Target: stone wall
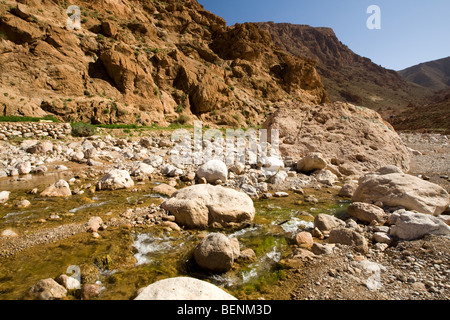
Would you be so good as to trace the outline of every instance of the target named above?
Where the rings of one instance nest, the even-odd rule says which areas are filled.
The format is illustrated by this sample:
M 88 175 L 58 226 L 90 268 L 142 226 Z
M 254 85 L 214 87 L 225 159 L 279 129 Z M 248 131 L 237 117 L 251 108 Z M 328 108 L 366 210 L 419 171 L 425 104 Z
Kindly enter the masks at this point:
M 70 124 L 66 123 L 40 122 L 2 122 L 0 125 L 0 140 L 7 140 L 11 138 L 17 137 L 30 138 L 35 138 L 50 137 L 56 139 L 61 139 L 71 134 L 71 128 Z

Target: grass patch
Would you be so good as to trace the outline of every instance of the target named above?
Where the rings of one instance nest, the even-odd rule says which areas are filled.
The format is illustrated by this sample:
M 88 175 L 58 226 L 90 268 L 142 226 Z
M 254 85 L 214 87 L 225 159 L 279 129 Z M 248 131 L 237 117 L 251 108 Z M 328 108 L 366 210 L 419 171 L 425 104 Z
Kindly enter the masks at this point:
M 142 128 L 138 125 L 136 124 L 98 124 L 100 125 L 95 125 L 93 126 L 98 127 L 106 129 L 129 129 L 127 130 L 133 129 L 137 129 Z
M 78 123 L 73 123 L 71 124 L 72 130 L 72 136 L 75 137 L 87 137 L 92 136 L 96 133 L 97 129 L 96 127 L 90 124 L 85 123 L 81 122 L 76 122 Z

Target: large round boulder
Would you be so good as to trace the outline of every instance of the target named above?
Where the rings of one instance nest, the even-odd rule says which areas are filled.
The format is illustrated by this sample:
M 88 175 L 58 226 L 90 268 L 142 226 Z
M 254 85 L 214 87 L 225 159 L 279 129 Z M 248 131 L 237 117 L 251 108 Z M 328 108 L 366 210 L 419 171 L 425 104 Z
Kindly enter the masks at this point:
M 427 235 L 450 235 L 450 227 L 444 222 L 438 218 L 430 215 L 403 210 L 399 210 L 391 214 L 388 222 L 393 225 L 391 226 L 390 235 L 398 238 L 402 240 L 412 240 L 419 239 Z
M 227 180 L 228 174 L 228 170 L 226 165 L 223 161 L 217 160 L 210 160 L 204 164 L 199 167 L 196 173 L 198 178 L 205 178 L 208 183 L 213 183 L 220 179 L 223 183 Z
M 203 270 L 214 273 L 222 273 L 230 270 L 235 260 L 239 257 L 240 253 L 239 243 L 237 238 L 230 238 L 223 234 L 219 233 L 211 233 L 201 241 L 194 251 L 194 257 L 197 264 Z
M 220 288 L 208 282 L 189 277 L 176 277 L 174 278 L 170 278 L 158 281 L 144 288 L 134 300 L 238 300 Z
M 242 227 L 253 221 L 255 210 L 252 199 L 246 194 L 232 189 L 219 186 L 214 186 L 207 184 L 201 184 L 188 187 L 179 190 L 173 194 L 171 198 L 162 203 L 161 207 L 174 215 L 178 224 L 191 228 L 226 227 Z
M 368 174 L 360 178 L 358 187 L 355 191 L 352 200 L 356 202 L 374 203 L 381 202 L 386 206 L 391 207 L 401 207 L 408 210 L 414 210 L 421 213 L 431 214 L 436 216 L 442 213 L 449 206 L 450 202 L 449 194 L 443 188 L 436 184 L 426 181 L 414 176 L 396 172 L 398 173 L 378 174 Z

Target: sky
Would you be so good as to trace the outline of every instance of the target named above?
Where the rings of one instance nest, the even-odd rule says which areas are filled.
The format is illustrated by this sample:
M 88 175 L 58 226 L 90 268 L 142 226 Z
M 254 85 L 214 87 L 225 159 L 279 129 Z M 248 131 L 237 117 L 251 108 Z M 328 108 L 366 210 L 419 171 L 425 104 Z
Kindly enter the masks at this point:
M 224 18 L 229 26 L 239 23 L 250 22 L 263 22 L 270 21 L 309 25 L 315 27 L 329 27 L 333 29 L 339 40 L 356 53 L 371 60 L 375 63 L 389 69 L 400 70 L 417 64 L 450 56 L 450 0 L 299 0 L 196 0 L 208 10 L 215 14 Z M 367 12 L 370 5 L 377 5 L 380 10 L 380 29 L 369 29 L 366 22 L 373 17 L 374 11 Z M 371 23 L 378 21 L 371 19 Z

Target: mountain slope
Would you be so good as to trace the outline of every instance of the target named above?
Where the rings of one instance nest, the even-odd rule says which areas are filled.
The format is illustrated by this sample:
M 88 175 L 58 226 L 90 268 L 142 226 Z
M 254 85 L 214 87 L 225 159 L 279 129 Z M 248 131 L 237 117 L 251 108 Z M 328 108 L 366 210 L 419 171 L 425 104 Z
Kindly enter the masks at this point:
M 420 65 L 413 66 L 398 72 L 404 79 L 422 86 L 428 88 L 438 91 L 439 90 L 444 90 L 450 88 L 450 57 L 432 61 L 419 64 Z
M 408 82 L 401 78 L 395 71 L 386 69 L 373 63 L 370 59 L 359 56 L 338 40 L 333 30 L 329 28 L 317 28 L 304 25 L 295 25 L 287 23 L 279 23 L 268 22 L 257 24 L 270 33 L 275 43 L 281 48 L 297 56 L 313 58 L 318 61 L 317 68 L 331 100 L 341 100 L 362 105 L 379 111 L 384 118 L 388 118 L 411 103 L 420 104 L 428 93 L 428 89 Z
M 31 0 L 15 1 L 5 0 L 0 3 L 0 114 L 11 115 L 41 116 L 49 112 L 66 121 L 80 121 L 96 123 L 116 123 L 167 124 L 173 122 L 190 123 L 197 119 L 213 124 L 235 126 L 256 125 L 261 123 L 276 104 L 291 99 L 312 103 L 327 102 L 327 94 L 312 61 L 294 56 L 279 49 L 273 42 L 269 34 L 252 24 L 239 24 L 228 28 L 223 19 L 206 10 L 194 0 L 153 0 L 111 0 L 73 1 L 69 4 L 79 6 L 81 13 L 81 29 L 70 30 L 66 25 L 68 3 L 63 1 Z
M 428 132 L 435 132 L 450 135 L 450 87 L 449 89 L 442 91 L 437 94 L 426 104 L 417 106 L 411 105 L 402 113 L 393 119 L 390 121 L 397 130 L 410 130 Z

